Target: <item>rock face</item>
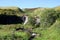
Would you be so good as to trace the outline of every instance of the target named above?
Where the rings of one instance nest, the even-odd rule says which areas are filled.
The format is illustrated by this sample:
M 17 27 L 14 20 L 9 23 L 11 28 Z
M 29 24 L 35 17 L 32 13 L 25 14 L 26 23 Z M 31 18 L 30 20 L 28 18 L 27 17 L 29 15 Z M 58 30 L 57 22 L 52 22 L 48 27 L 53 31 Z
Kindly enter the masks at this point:
M 18 16 L 20 17 L 13 15 L 0 15 L 0 24 L 15 24 L 22 23 L 22 17 Z
M 18 7 L 0 7 L 0 24 L 15 24 L 22 23 L 22 20 L 20 14 L 24 13 L 24 11 Z

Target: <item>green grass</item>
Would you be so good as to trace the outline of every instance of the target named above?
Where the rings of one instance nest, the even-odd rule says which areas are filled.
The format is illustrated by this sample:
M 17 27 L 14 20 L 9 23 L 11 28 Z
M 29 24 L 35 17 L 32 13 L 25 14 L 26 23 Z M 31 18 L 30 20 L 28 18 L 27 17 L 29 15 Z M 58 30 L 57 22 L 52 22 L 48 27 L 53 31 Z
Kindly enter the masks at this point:
M 24 26 L 25 29 L 32 28 L 36 26 L 33 26 L 33 24 L 31 22 L 33 22 L 32 19 L 35 15 L 39 15 L 40 19 L 41 19 L 41 23 L 39 28 L 36 28 L 32 30 L 32 32 L 35 32 L 41 35 L 35 37 L 33 40 L 60 40 L 60 11 L 59 8 L 57 10 L 52 8 L 49 9 L 45 8 L 44 9 L 37 9 L 32 12 L 28 12 L 26 11 L 26 14 L 28 14 L 29 17 L 29 22 Z M 0 25 L 0 40 L 3 40 L 4 39 L 4 40 L 14 40 L 15 39 L 15 40 L 28 40 L 29 37 L 30 37 L 30 34 L 26 32 L 23 31 L 15 31 L 16 28 L 23 27 L 23 24 L 10 24 L 10 25 L 7 24 L 7 25 Z M 9 11 L 9 9 L 5 11 L 2 10 L 0 10 L 0 13 L 5 15 L 5 12 L 6 12 L 7 15 L 17 15 L 17 16 L 21 16 L 21 14 L 19 14 L 19 13 L 21 13 L 21 12 L 18 12 L 16 11 L 16 13 L 12 14 L 13 11 L 11 10 Z M 54 20 L 54 18 L 57 18 Z M 8 13 L 8 12 L 10 12 Z M 11 13 L 9 14 L 9 13 Z M 55 21 L 53 22 L 53 21 Z M 58 10 L 59 10 L 59 11 Z M 18 14 L 17 14 L 18 13 Z

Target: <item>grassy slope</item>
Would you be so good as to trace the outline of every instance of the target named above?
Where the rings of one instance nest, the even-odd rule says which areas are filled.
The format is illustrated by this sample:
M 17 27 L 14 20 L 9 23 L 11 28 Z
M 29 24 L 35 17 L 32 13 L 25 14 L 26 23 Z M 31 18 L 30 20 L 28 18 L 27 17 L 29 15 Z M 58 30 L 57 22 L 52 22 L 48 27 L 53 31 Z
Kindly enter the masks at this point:
M 45 30 L 40 31 L 41 34 L 42 32 L 42 36 L 40 37 L 35 38 L 34 40 L 60 40 L 60 20 L 58 20 L 52 25 L 51 26 L 51 27 Z
M 60 11 L 57 11 L 59 9 L 57 8 L 57 10 L 55 9 L 55 10 L 53 9 L 53 10 L 52 9 L 44 9 L 44 8 L 43 9 L 37 9 L 34 12 L 31 13 L 27 13 L 29 15 L 30 18 L 33 17 L 34 15 L 39 15 L 41 20 L 41 24 L 39 28 L 33 29 L 33 32 L 37 32 L 37 33 L 42 34 L 40 36 L 37 36 L 33 40 L 60 40 L 60 19 L 59 19 L 60 17 L 57 17 L 57 15 L 59 16 L 60 15 Z M 22 24 L 0 25 L 0 37 L 2 39 L 6 37 L 7 40 L 9 39 L 12 40 L 12 39 L 17 37 L 17 40 L 23 40 L 24 39 L 24 40 L 27 40 L 29 38 L 29 33 L 23 32 L 22 31 L 15 31 L 15 28 L 17 28 L 22 26 Z M 27 25 L 26 24 L 24 28 L 31 28 L 31 27 L 35 27 L 31 25 L 31 23 L 28 23 Z M 53 20 L 54 17 L 56 18 L 56 20 Z M 12 36 L 13 35 L 13 32 L 15 37 Z M 31 18 L 30 21 L 31 21 Z M 55 21 L 55 22 L 52 22 Z M 35 14 L 33 15 L 33 14 Z M 52 19 L 50 20 L 50 19 Z M 55 10 L 56 10 L 56 11 Z M 57 12 L 56 11 L 57 11 Z M 52 20 L 52 21 L 51 20 Z M 52 25 L 51 25 L 52 24 Z

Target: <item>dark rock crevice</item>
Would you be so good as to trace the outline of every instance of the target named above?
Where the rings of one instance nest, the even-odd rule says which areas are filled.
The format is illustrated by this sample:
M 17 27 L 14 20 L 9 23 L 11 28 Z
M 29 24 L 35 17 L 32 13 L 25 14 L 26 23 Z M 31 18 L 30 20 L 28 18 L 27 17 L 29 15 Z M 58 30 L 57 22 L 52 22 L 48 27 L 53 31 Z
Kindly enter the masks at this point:
M 22 17 L 14 15 L 0 15 L 0 24 L 19 24 L 20 23 L 21 24 L 23 22 Z

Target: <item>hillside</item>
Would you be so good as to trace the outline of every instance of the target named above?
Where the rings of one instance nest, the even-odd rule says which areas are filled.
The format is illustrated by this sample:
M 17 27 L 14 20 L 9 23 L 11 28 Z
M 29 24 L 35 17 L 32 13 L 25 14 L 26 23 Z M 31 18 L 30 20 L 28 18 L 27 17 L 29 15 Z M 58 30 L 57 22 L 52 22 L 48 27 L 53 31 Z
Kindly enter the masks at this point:
M 24 29 L 27 29 L 34 28 L 36 29 L 32 29 L 32 32 L 38 33 L 40 35 L 35 37 L 35 38 L 32 39 L 35 40 L 60 40 L 60 7 L 50 8 L 33 8 L 29 9 L 31 8 L 25 9 L 24 10 L 24 11 L 21 9 L 17 7 L 18 8 L 14 7 L 15 8 L 11 7 L 13 8 L 0 8 L 0 18 L 1 16 L 1 15 L 5 15 L 5 18 L 7 15 L 12 18 L 11 20 L 9 17 L 9 19 L 12 23 L 13 21 L 11 21 L 12 19 L 16 17 L 17 18 L 18 18 L 17 22 L 18 23 L 4 24 L 0 24 L 0 39 L 3 40 L 28 40 L 30 37 L 30 33 L 29 32 L 21 31 L 23 30 L 16 31 L 16 27 L 17 28 L 21 27 L 19 28 L 23 27 L 23 24 L 22 24 L 18 22 L 20 19 L 19 18 L 21 15 L 21 14 L 25 12 L 27 15 L 28 13 L 29 18 L 29 22 L 24 26 Z M 41 22 L 39 27 L 38 28 L 35 28 L 36 27 L 32 24 L 33 20 L 31 19 L 36 15 L 38 15 L 40 18 L 40 22 Z M 2 17 L 0 21 L 2 20 L 3 19 Z M 17 19 L 13 19 L 15 20 Z M 10 16 L 11 15 L 13 16 Z M 14 21 L 14 22 L 15 22 L 16 21 Z M 0 23 L 1 23 L 2 22 L 0 22 Z
M 12 15 L 18 15 L 22 13 L 24 13 L 24 11 L 18 7 L 0 7 L 0 14 Z
M 22 9 L 26 12 L 31 13 L 36 10 L 39 9 L 43 9 L 39 7 L 35 8 L 28 8 Z

